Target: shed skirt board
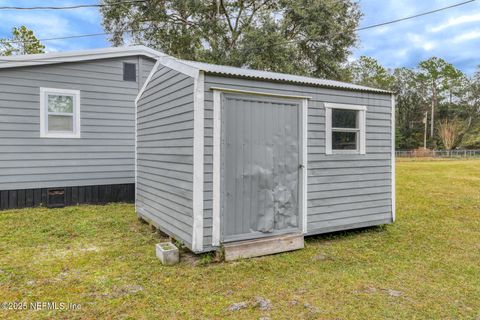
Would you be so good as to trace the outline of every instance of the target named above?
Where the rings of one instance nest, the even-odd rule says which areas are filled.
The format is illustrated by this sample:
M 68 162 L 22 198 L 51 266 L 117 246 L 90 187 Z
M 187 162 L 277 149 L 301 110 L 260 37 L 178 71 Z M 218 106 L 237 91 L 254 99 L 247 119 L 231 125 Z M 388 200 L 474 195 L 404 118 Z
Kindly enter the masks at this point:
M 301 135 L 299 122 L 301 118 L 301 101 L 240 94 L 224 94 L 222 99 L 221 122 L 221 221 L 223 242 L 229 242 L 301 231 L 301 223 L 299 212 L 300 201 L 299 196 L 300 144 Z

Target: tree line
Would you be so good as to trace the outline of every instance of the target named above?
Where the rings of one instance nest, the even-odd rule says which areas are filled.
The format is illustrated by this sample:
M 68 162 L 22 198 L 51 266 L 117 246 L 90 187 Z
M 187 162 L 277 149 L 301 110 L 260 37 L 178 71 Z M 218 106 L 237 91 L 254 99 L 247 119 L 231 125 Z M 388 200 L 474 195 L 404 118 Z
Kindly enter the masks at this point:
M 118 6 L 106 6 L 101 8 L 104 29 L 111 35 L 110 39 L 113 45 L 121 45 L 128 41 L 146 45 L 180 58 L 254 69 L 289 73 L 340 80 L 393 91 L 396 95 L 396 148 L 401 149 L 415 149 L 420 147 L 452 149 L 457 147 L 468 148 L 480 148 L 479 100 L 480 96 L 480 71 L 470 78 L 445 60 L 435 57 L 420 62 L 416 68 L 402 68 L 388 70 L 371 57 L 361 57 L 353 63 L 346 62 L 353 47 L 358 44 L 357 30 L 362 13 L 357 2 L 349 0 L 219 0 L 209 1 L 147 0 L 143 2 L 133 2 Z M 102 0 L 107 4 L 114 4 L 116 0 Z
M 103 0 L 104 6 L 100 8 L 102 23 L 112 45 L 142 44 L 179 58 L 232 66 L 340 80 L 393 91 L 396 96 L 396 149 L 415 149 L 420 147 L 452 149 L 457 148 L 480 148 L 480 69 L 472 76 L 468 76 L 451 64 L 440 58 L 435 57 L 419 62 L 415 68 L 386 69 L 373 58 L 363 56 L 349 64 L 348 58 L 359 41 L 357 30 L 362 13 L 357 2 L 352 0 L 215 0 L 211 1 L 195 0 L 152 0 L 125 2 L 120 4 L 115 0 Z M 0 55 L 30 54 L 44 52 L 45 48 L 27 27 L 13 28 L 12 38 L 0 39 Z
M 363 56 L 348 65 L 347 80 L 359 84 L 394 91 L 396 98 L 396 149 L 414 149 L 426 146 L 426 148 L 451 150 L 457 148 L 480 149 L 480 66 L 473 76 L 468 76 L 451 64 L 440 58 L 434 57 L 419 62 L 415 68 L 398 68 L 389 70 L 370 57 Z

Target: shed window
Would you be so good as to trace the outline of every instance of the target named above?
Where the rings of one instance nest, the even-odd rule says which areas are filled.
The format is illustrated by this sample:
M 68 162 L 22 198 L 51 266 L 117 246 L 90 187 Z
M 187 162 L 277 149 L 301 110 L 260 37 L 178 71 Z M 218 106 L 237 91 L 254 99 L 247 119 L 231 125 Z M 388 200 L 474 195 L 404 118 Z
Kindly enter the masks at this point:
M 126 81 L 131 81 L 136 82 L 137 77 L 136 76 L 136 64 L 134 63 L 124 63 L 123 66 L 123 80 Z
M 47 88 L 40 88 L 40 103 L 41 137 L 64 138 L 76 138 L 80 137 L 80 92 L 76 90 L 57 89 Z
M 326 129 L 326 154 L 333 154 L 337 153 L 342 154 L 353 154 L 351 153 L 365 154 L 365 121 L 366 107 L 354 105 L 335 104 L 325 103 Z

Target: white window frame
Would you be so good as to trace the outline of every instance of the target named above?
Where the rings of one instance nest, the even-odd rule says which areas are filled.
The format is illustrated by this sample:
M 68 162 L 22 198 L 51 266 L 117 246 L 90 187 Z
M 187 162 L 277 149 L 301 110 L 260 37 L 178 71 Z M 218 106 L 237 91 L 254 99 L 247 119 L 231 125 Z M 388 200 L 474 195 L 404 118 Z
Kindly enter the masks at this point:
M 40 88 L 40 136 L 43 138 L 80 138 L 81 136 L 80 111 L 80 91 L 78 90 L 61 89 L 53 88 Z M 73 110 L 72 114 L 73 122 L 73 130 L 64 132 L 59 131 L 49 132 L 48 129 L 48 114 L 61 114 L 57 113 L 49 113 L 48 108 L 48 94 L 68 96 L 73 96 Z
M 367 109 L 366 106 L 345 104 L 331 103 L 325 103 L 325 119 L 326 128 L 325 132 L 326 146 L 325 152 L 327 155 L 338 154 L 366 154 L 366 113 Z M 332 131 L 336 129 L 332 127 L 332 109 L 342 109 L 347 110 L 358 111 L 358 129 L 352 130 L 359 133 L 357 137 L 357 150 L 332 150 Z M 347 130 L 342 129 L 343 132 Z

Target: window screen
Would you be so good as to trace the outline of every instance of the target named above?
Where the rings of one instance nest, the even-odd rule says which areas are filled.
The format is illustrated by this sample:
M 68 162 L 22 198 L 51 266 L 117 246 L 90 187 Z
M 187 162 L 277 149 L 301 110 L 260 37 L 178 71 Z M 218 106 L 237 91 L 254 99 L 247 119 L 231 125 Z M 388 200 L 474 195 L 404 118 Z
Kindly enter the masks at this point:
M 332 111 L 332 127 L 335 128 L 358 128 L 358 119 L 357 115 L 358 111 L 354 110 L 334 109 Z
M 73 132 L 73 122 L 74 118 L 73 111 L 73 96 L 48 94 L 48 115 L 47 119 L 48 127 L 48 132 L 58 131 L 63 132 Z
M 123 76 L 123 80 L 126 81 L 136 81 L 136 64 L 134 63 L 124 63 Z
M 358 115 L 359 111 L 355 110 L 336 109 L 332 109 L 332 150 L 359 150 L 359 136 L 360 130 L 358 122 Z
M 357 150 L 357 139 L 358 133 L 354 132 L 347 132 L 333 131 L 332 134 L 332 149 L 335 150 Z

